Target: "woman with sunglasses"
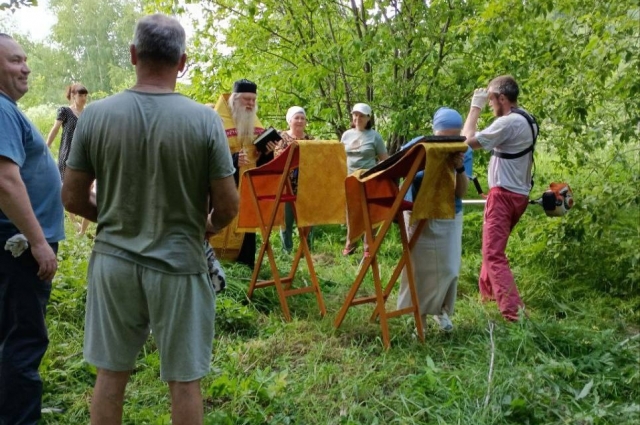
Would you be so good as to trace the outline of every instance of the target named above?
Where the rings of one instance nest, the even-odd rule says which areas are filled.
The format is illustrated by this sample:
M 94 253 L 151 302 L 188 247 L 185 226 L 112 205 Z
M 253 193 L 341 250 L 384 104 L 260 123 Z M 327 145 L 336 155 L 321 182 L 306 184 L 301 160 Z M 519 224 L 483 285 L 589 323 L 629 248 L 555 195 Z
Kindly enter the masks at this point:
M 82 112 L 86 104 L 87 100 L 88 90 L 81 84 L 75 83 L 66 88 L 66 97 L 70 102 L 69 106 L 63 106 L 58 108 L 56 120 L 47 138 L 47 146 L 50 148 L 58 133 L 61 126 L 62 128 L 62 136 L 60 142 L 58 158 L 58 166 L 62 180 L 64 180 L 64 175 L 73 137 L 78 119 Z
M 58 167 L 61 179 L 64 183 L 64 175 L 66 168 L 66 162 L 69 156 L 72 141 L 78 119 L 83 111 L 87 101 L 88 91 L 85 86 L 79 83 L 74 83 L 67 87 L 66 92 L 66 97 L 70 103 L 69 106 L 63 106 L 58 109 L 55 122 L 47 137 L 47 146 L 50 148 L 58 133 L 61 126 L 62 128 L 62 134 L 60 142 L 58 157 Z M 76 223 L 75 216 L 70 213 L 70 218 L 78 227 L 79 234 L 84 234 L 89 223 L 89 220 L 83 220 L 82 224 Z

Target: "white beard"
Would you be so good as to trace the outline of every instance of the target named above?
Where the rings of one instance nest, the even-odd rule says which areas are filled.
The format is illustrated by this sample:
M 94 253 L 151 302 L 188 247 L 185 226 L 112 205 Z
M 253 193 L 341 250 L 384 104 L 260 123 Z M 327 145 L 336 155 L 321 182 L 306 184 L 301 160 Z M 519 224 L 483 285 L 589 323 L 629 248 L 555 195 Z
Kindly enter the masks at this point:
M 254 132 L 255 130 L 256 110 L 248 111 L 244 108 L 239 108 L 232 104 L 231 110 L 234 123 L 236 127 L 238 142 L 243 146 L 250 144 L 255 138 Z

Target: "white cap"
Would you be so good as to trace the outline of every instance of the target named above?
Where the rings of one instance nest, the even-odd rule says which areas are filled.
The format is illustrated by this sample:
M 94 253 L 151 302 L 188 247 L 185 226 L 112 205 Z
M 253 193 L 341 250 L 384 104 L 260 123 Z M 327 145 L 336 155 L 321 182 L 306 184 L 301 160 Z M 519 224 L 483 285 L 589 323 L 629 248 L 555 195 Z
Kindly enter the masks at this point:
M 367 104 L 363 103 L 356 103 L 353 107 L 351 112 L 359 112 L 365 115 L 370 116 L 371 116 L 372 111 L 371 107 Z
M 286 114 L 286 120 L 289 125 L 296 114 L 301 113 L 306 117 L 306 115 L 305 111 L 302 107 L 298 106 L 293 106 L 288 109 L 288 110 Z

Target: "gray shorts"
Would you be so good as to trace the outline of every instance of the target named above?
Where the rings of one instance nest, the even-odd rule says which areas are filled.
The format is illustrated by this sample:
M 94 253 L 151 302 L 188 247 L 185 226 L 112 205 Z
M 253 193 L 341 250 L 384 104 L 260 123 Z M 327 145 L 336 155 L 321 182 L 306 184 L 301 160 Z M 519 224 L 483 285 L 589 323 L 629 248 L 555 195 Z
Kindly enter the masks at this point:
M 134 369 L 136 358 L 147 338 L 151 329 L 159 351 L 160 359 L 160 376 L 163 381 L 187 382 L 199 379 L 206 375 L 210 369 L 214 331 L 215 309 L 215 294 L 207 273 L 184 275 L 166 274 L 114 256 L 93 252 L 88 268 L 88 285 L 84 345 L 84 356 L 87 362 L 99 368 L 115 371 L 126 371 Z

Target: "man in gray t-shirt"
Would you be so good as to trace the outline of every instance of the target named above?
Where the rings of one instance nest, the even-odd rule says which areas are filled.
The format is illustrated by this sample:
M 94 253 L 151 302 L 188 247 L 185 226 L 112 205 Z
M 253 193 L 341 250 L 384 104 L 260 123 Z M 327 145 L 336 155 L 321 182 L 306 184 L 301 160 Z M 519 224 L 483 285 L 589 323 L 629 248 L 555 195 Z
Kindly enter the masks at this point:
M 91 407 L 92 422 L 100 423 L 108 418 L 121 416 L 125 387 L 139 351 L 152 330 L 160 355 L 160 378 L 170 384 L 173 423 L 202 424 L 203 412 L 199 381 L 209 371 L 215 313 L 215 295 L 209 276 L 203 248 L 204 234 L 217 232 L 229 223 L 237 213 L 238 197 L 233 178 L 234 169 L 221 119 L 213 110 L 174 92 L 177 74 L 183 70 L 186 61 L 184 28 L 174 19 L 159 14 L 145 17 L 138 22 L 131 50 L 131 60 L 136 69 L 137 82 L 131 89 L 92 104 L 86 108 L 78 122 L 68 161 L 62 195 L 66 209 L 98 223 L 96 240 L 89 268 L 84 350 L 85 359 L 99 369 Z M 91 195 L 90 186 L 95 177 L 98 195 Z

